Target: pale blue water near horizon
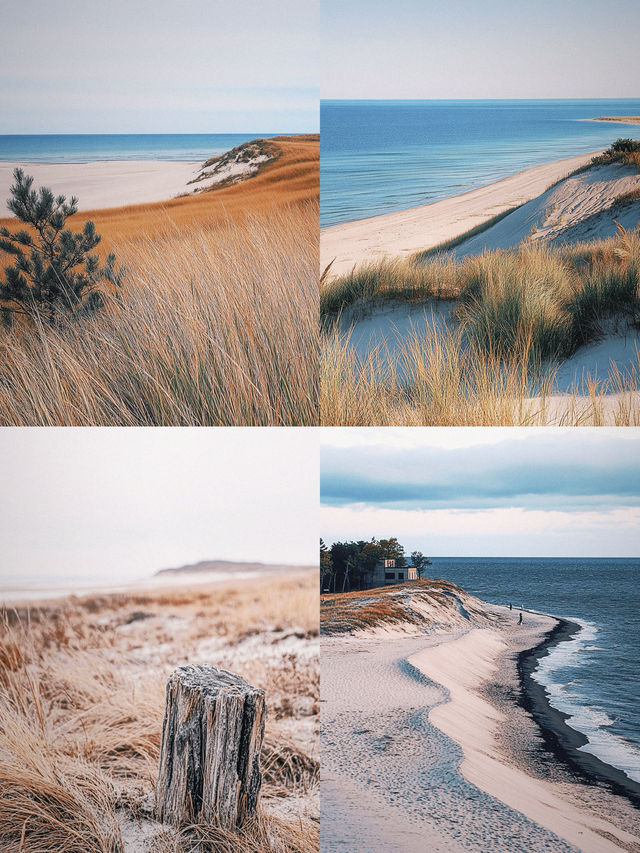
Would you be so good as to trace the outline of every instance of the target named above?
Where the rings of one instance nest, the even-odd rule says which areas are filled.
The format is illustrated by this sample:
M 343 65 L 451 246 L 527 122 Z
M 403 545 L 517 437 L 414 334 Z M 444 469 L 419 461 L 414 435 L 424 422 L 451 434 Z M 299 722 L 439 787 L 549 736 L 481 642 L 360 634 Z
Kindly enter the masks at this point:
M 258 138 L 270 138 L 280 133 L 256 133 L 242 134 L 56 134 L 34 135 L 0 135 L 0 161 L 27 163 L 82 163 L 99 161 L 162 160 L 192 162 L 201 162 L 212 156 L 223 153 L 240 144 Z
M 589 743 L 584 749 L 621 770 L 636 781 L 640 781 L 640 720 L 638 702 L 640 691 L 640 586 L 640 559 L 582 558 L 433 558 L 427 574 L 454 582 L 470 593 L 492 603 L 513 605 L 578 622 L 582 629 L 575 638 L 554 647 L 548 657 L 542 659 L 535 678 L 547 688 L 552 705 L 571 716 L 567 723 L 589 737 Z
M 321 101 L 321 227 L 411 208 L 462 193 L 493 182 L 535 165 L 604 148 L 620 137 L 640 137 L 640 126 L 584 120 L 604 115 L 640 115 L 640 99 L 596 100 Z

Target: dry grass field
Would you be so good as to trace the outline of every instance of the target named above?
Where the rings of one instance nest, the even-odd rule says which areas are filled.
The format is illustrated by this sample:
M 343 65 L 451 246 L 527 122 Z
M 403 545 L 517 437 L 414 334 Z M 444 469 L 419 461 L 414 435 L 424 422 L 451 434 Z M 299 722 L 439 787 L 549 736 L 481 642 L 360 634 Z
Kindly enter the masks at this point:
M 69 221 L 72 227 L 92 218 L 103 237 L 100 252 L 114 251 L 124 271 L 122 293 L 95 317 L 76 320 L 62 315 L 54 326 L 45 323 L 17 324 L 12 331 L 0 331 L 0 424 L 5 425 L 302 425 L 318 423 L 318 247 L 319 137 L 278 137 L 279 156 L 246 181 L 163 203 L 79 213 Z M 0 224 L 15 228 L 15 220 L 2 220 Z
M 311 853 L 318 849 L 318 730 L 319 688 L 317 572 L 285 572 L 223 586 L 201 585 L 148 592 L 76 597 L 3 611 L 0 644 L 0 848 L 7 853 L 209 853 L 220 851 L 262 853 Z M 152 794 L 156 778 L 167 676 L 176 666 L 186 663 L 212 663 L 240 674 L 253 685 L 266 689 L 268 712 L 262 763 L 264 777 L 259 814 L 236 834 L 205 825 L 175 829 L 158 825 L 151 815 Z

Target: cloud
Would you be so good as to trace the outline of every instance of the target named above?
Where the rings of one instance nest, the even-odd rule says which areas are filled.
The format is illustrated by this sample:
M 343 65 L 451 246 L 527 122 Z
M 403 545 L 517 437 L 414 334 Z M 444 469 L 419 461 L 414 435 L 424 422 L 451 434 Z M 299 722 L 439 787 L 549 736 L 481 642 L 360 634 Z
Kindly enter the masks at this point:
M 621 440 L 609 431 L 552 430 L 545 433 L 532 433 L 528 441 L 505 438 L 493 445 L 450 447 L 415 443 L 413 447 L 374 445 L 359 447 L 322 446 L 321 495 L 323 504 L 336 507 L 356 504 L 390 508 L 480 508 L 517 506 L 527 509 L 558 509 L 577 512 L 589 508 L 623 505 L 640 505 L 640 434 L 634 430 L 635 440 Z

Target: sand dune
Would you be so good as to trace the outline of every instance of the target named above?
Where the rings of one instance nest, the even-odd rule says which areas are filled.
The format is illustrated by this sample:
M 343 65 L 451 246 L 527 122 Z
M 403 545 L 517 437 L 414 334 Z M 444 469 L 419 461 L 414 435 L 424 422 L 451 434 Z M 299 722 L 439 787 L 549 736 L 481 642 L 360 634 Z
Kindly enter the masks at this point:
M 451 198 L 408 210 L 386 214 L 354 222 L 329 227 L 321 231 L 321 270 L 332 262 L 331 275 L 341 275 L 364 261 L 378 260 L 386 256 L 407 256 L 454 238 L 514 206 L 527 202 L 545 192 L 550 185 L 590 162 L 598 151 L 534 167 L 489 185 Z
M 247 180 L 176 198 L 177 193 L 191 192 L 187 182 L 199 174 L 199 164 L 162 163 L 159 177 L 159 164 L 89 164 L 109 182 L 118 173 L 121 179 L 107 190 L 103 183 L 99 200 L 89 192 L 89 201 L 69 183 L 60 181 L 56 189 L 68 196 L 75 192 L 79 195 L 82 209 L 68 224 L 76 228 L 88 218 L 92 219 L 103 238 L 102 250 L 116 247 L 120 241 L 157 233 L 158 229 L 180 230 L 193 225 L 210 226 L 217 221 L 268 211 L 275 206 L 317 202 L 319 191 L 319 136 L 315 134 L 274 137 L 271 141 L 278 149 L 278 157 L 264 164 L 257 174 Z M 141 197 L 131 200 L 127 195 L 127 184 L 131 175 L 126 173 L 127 168 L 138 177 L 142 188 L 144 165 L 148 167 L 147 186 L 153 185 L 156 195 L 141 204 Z M 15 218 L 0 219 L 0 225 L 15 227 Z M 121 198 L 116 207 L 105 201 L 107 191 L 110 198 Z M 48 167 L 79 170 L 77 166 Z M 11 180 L 9 170 L 2 185 Z M 97 166 L 109 167 L 102 172 Z
M 594 167 L 578 175 L 564 179 L 558 184 L 522 206 L 486 230 L 466 240 L 452 251 L 457 258 L 489 251 L 514 248 L 524 240 L 568 243 L 612 237 L 616 234 L 616 222 L 631 230 L 640 222 L 640 172 L 634 167 L 618 163 Z

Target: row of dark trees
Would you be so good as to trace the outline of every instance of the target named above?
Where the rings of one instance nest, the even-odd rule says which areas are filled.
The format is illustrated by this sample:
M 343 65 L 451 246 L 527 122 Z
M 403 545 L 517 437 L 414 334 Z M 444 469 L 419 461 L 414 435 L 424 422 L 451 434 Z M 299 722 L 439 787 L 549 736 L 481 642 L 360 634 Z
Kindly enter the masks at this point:
M 366 588 L 367 576 L 371 573 L 378 562 L 383 559 L 394 558 L 397 569 L 407 566 L 404 548 L 395 537 L 386 539 L 377 539 L 340 542 L 334 542 L 329 549 L 320 538 L 320 562 L 321 590 L 325 592 L 342 592 Z M 415 551 L 410 554 L 411 565 L 415 567 L 420 578 L 430 562 L 421 552 Z

